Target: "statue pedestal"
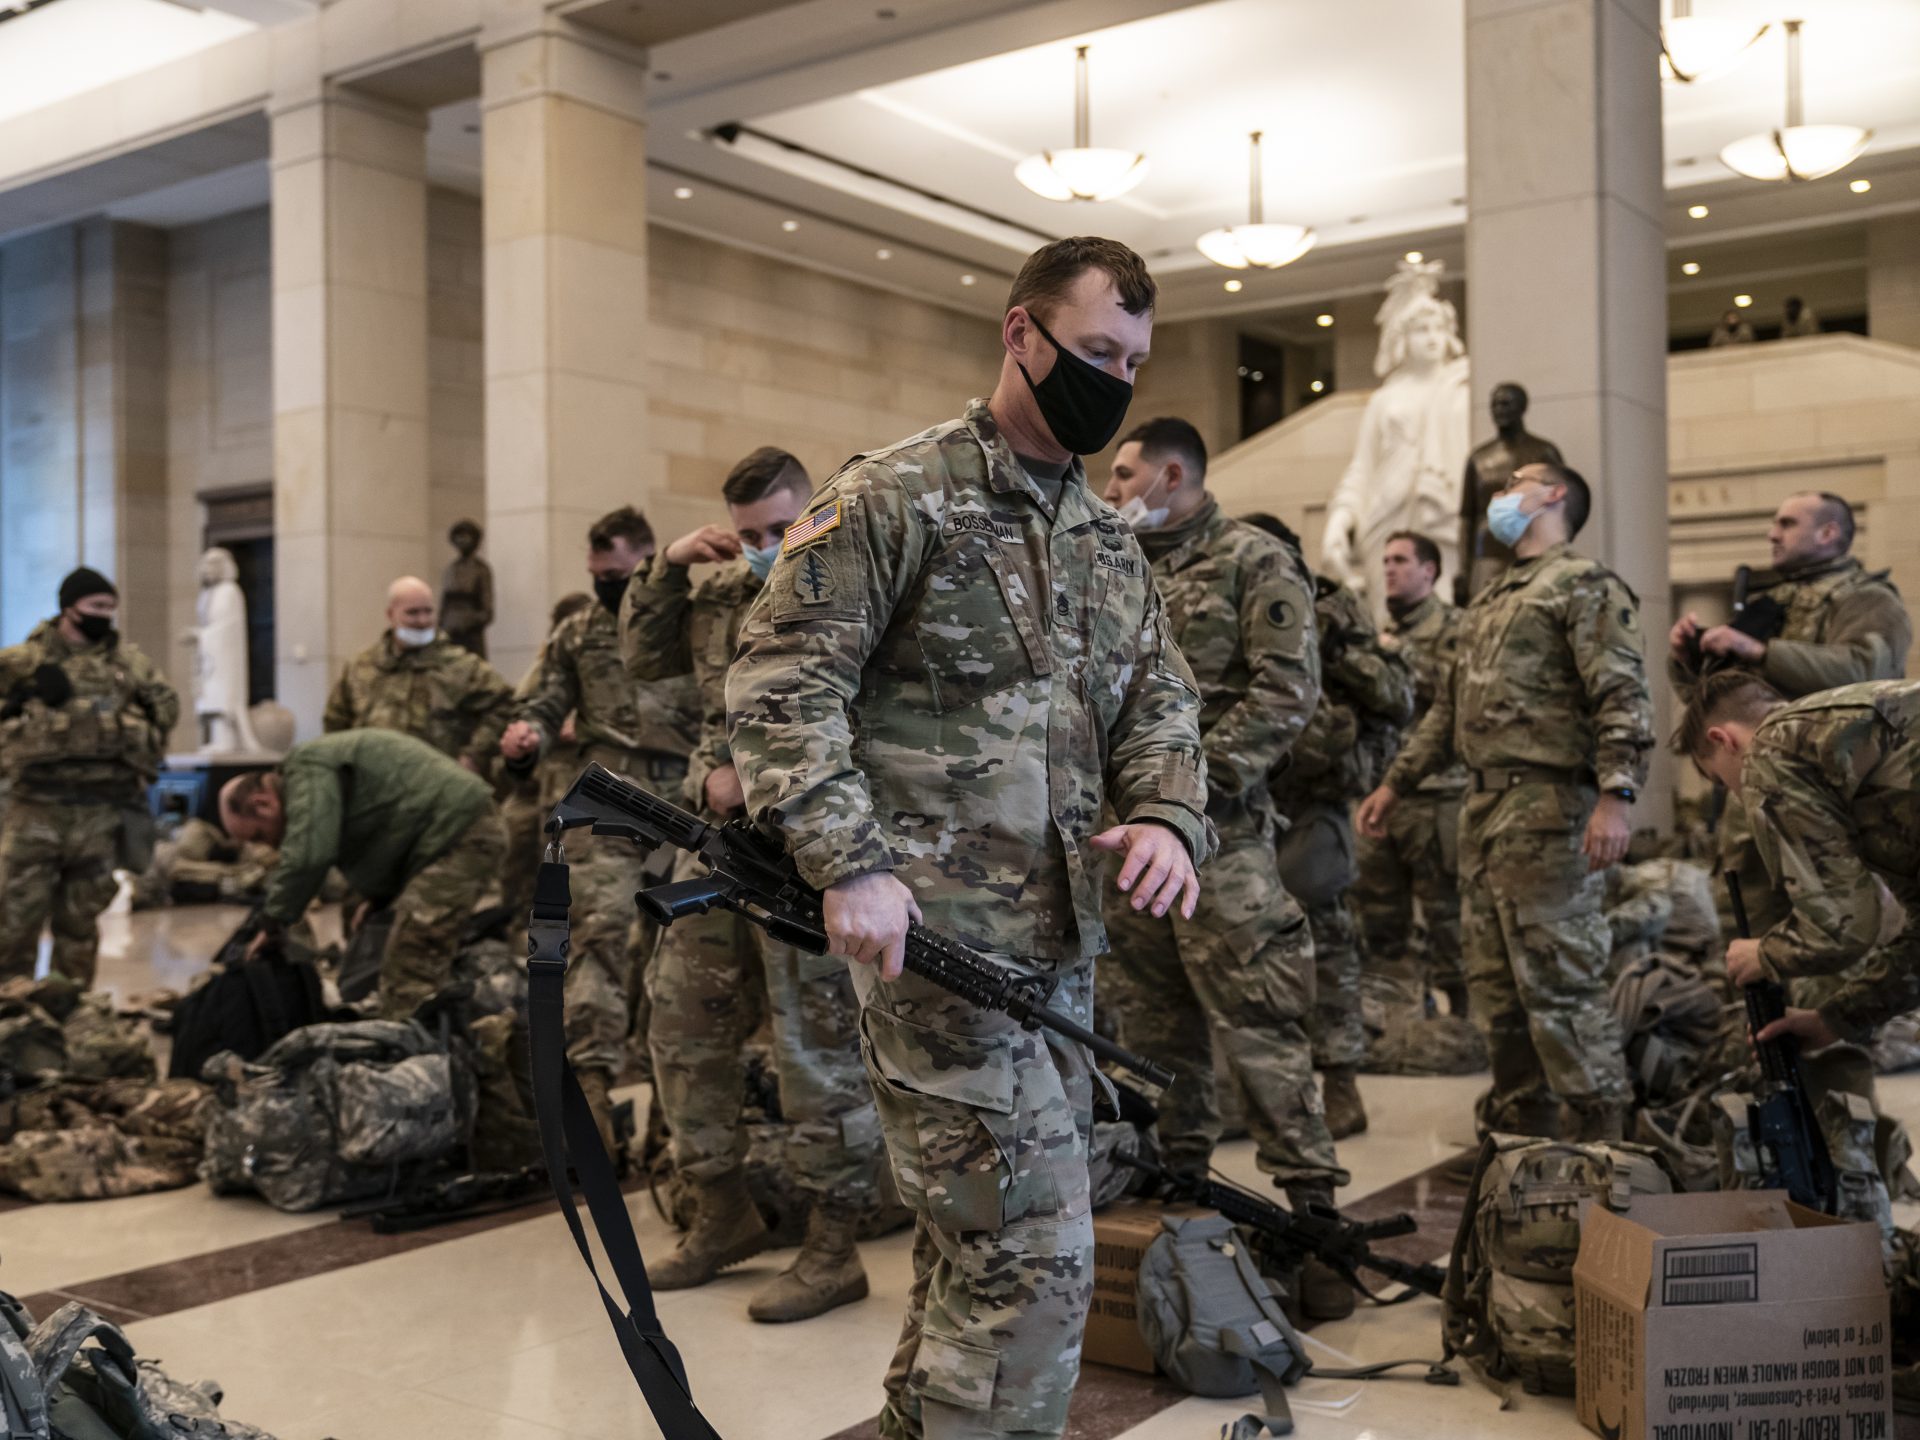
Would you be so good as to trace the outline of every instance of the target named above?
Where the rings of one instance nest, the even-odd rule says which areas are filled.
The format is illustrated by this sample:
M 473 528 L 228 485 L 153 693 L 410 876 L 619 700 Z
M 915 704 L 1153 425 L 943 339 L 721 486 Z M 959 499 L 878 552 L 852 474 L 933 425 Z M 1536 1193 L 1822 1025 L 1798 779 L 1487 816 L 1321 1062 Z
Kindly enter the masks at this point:
M 218 794 L 227 781 L 243 773 L 272 769 L 284 757 L 270 753 L 190 753 L 167 756 L 163 768 L 149 790 L 149 807 L 157 817 L 171 810 L 218 825 Z

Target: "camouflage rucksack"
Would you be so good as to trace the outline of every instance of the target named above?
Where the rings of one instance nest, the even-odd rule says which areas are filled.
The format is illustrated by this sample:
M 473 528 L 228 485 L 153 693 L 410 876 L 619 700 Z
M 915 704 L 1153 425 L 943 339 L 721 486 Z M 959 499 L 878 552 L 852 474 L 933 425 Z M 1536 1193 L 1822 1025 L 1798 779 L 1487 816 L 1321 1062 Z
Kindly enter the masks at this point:
M 207 1061 L 202 1077 L 215 1088 L 216 1104 L 209 1119 L 202 1175 L 217 1193 L 256 1191 L 279 1210 L 304 1211 L 397 1190 L 423 1170 L 455 1158 L 469 1136 L 473 1113 L 472 1080 L 467 1068 L 416 1022 L 365 1021 L 311 1025 L 287 1034 L 251 1064 L 228 1052 Z
M 1360 1068 L 1368 1073 L 1411 1075 L 1460 1075 L 1484 1073 L 1489 1065 L 1486 1043 L 1478 1028 L 1463 1016 L 1446 1014 L 1429 1017 L 1398 1012 L 1387 1015 L 1379 1032 L 1369 1036 L 1367 1056 Z
M 1485 1139 L 1468 1190 L 1443 1293 L 1443 1328 L 1448 1354 L 1462 1356 L 1493 1381 L 1518 1380 L 1528 1393 L 1573 1394 L 1575 1376 L 1573 1269 L 1580 1241 L 1579 1206 L 1586 1198 L 1624 1212 L 1635 1195 L 1671 1192 L 1672 1180 L 1656 1152 L 1634 1144 L 1574 1143 L 1495 1133 Z
M 198 1081 L 121 1079 L 102 1082 L 58 1081 L 0 1102 L 0 1188 L 36 1201 L 66 1201 L 115 1197 L 181 1187 L 195 1182 L 202 1156 L 210 1091 Z
M 1682 1100 L 1714 1077 L 1727 1033 L 1739 1031 L 1739 1013 L 1725 1002 L 1719 989 L 1699 972 L 1674 956 L 1655 952 L 1628 965 L 1613 984 L 1610 1001 L 1624 1038 L 1628 1073 L 1639 1105 L 1660 1108 Z

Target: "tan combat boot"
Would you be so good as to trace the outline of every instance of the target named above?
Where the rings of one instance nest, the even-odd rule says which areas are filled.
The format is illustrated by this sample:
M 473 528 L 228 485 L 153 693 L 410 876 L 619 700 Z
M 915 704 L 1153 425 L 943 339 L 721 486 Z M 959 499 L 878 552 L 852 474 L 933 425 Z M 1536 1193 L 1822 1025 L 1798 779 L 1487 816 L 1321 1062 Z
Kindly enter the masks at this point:
M 1318 1322 L 1345 1319 L 1354 1312 L 1356 1301 L 1355 1293 L 1349 1280 L 1333 1267 L 1316 1258 L 1308 1257 L 1302 1264 L 1298 1279 L 1298 1307 L 1305 1318 Z M 1302 1185 L 1287 1187 L 1289 1204 L 1296 1214 L 1305 1213 L 1310 1203 L 1333 1207 L 1333 1191 L 1330 1185 Z
M 612 1077 L 607 1072 L 599 1070 L 582 1070 L 576 1072 L 577 1080 L 590 1109 L 602 1143 L 617 1169 L 622 1161 L 612 1122 L 613 1103 L 609 1092 Z
M 750 1302 L 749 1315 L 755 1322 L 778 1323 L 805 1320 L 868 1296 L 869 1282 L 856 1247 L 858 1215 L 851 1211 L 816 1204 L 809 1215 L 806 1237 L 792 1264 Z
M 696 1183 L 693 1225 L 672 1254 L 648 1269 L 653 1289 L 663 1291 L 690 1288 L 706 1284 L 728 1268 L 770 1248 L 773 1239 L 751 1197 L 742 1171 L 736 1170 L 717 1181 Z
M 1337 1141 L 1362 1133 L 1368 1128 L 1368 1120 L 1357 1085 L 1354 1068 L 1348 1067 L 1329 1067 L 1323 1070 L 1323 1099 L 1326 1123 L 1332 1138 Z

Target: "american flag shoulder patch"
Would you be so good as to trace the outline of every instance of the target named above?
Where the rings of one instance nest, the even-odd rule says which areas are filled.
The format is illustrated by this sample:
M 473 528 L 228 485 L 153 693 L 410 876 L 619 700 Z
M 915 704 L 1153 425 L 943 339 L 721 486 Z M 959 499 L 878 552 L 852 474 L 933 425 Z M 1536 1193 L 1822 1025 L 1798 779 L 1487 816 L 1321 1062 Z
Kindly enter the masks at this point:
M 797 521 L 786 530 L 781 553 L 791 554 L 838 528 L 841 522 L 841 507 L 837 500 Z

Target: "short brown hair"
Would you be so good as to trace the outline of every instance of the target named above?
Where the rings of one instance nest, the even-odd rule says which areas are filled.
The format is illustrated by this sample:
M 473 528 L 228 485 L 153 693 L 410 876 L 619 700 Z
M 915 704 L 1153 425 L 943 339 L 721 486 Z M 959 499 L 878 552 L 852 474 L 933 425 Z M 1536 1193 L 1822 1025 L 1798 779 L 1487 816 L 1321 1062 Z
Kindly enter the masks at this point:
M 1134 316 L 1153 310 L 1158 291 L 1143 259 L 1125 244 L 1100 237 L 1074 236 L 1051 242 L 1029 255 L 1012 284 L 1006 309 L 1022 306 L 1042 321 L 1067 298 L 1074 284 L 1087 269 L 1099 269 L 1113 281 L 1126 312 Z
M 1436 542 L 1426 535 L 1410 530 L 1401 529 L 1391 533 L 1387 538 L 1388 543 L 1398 540 L 1408 542 L 1412 547 L 1418 562 L 1433 566 L 1437 575 L 1442 566 L 1442 554 Z
M 1721 669 L 1705 677 L 1694 690 L 1672 739 L 1674 753 L 1697 760 L 1707 752 L 1707 732 L 1711 727 L 1731 721 L 1754 726 L 1786 701 L 1780 693 L 1752 671 L 1740 669 Z
M 804 467 L 791 453 L 776 447 L 764 446 L 755 450 L 735 465 L 723 483 L 722 497 L 730 505 L 751 504 L 773 493 L 788 490 L 811 491 L 812 483 Z
M 628 504 L 601 517 L 588 531 L 589 548 L 595 552 L 611 551 L 616 540 L 625 540 L 633 549 L 655 544 L 654 533 L 650 524 L 641 512 Z

